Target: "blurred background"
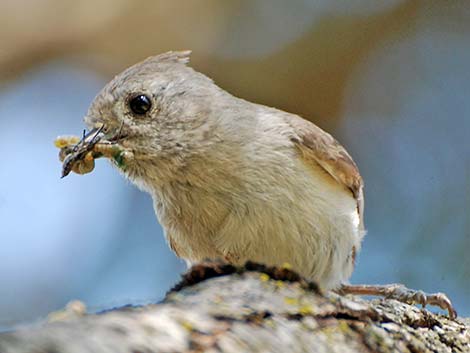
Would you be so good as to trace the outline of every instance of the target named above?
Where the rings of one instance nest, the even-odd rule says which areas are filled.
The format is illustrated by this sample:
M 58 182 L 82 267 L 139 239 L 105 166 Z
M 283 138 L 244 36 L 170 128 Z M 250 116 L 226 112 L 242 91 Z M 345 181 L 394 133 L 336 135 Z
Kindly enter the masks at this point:
M 124 180 L 104 161 L 99 161 L 93 174 L 59 179 L 61 167 L 52 141 L 59 134 L 80 134 L 84 127 L 82 119 L 92 98 L 113 75 L 148 56 L 170 50 L 193 49 L 191 65 L 237 96 L 302 115 L 334 135 L 346 146 L 360 167 L 366 186 L 366 225 L 368 230 L 352 283 L 398 283 L 431 292 L 444 291 L 453 299 L 460 314 L 470 316 L 470 215 L 470 3 L 466 0 L 359 0 L 352 2 L 336 0 L 233 0 L 155 1 L 133 0 L 85 0 L 74 2 L 58 0 L 0 1 L 0 310 L 0 327 L 4 329 L 39 319 L 73 299 L 83 300 L 92 312 L 130 303 L 158 302 L 184 269 L 184 264 L 169 251 L 153 212 L 151 199 Z

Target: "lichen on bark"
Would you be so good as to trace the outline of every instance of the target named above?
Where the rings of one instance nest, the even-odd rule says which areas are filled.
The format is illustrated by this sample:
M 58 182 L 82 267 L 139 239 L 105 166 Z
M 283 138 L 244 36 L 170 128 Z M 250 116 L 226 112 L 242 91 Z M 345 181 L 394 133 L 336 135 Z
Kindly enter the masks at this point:
M 98 314 L 87 314 L 63 321 L 48 323 L 0 335 L 0 353 L 98 352 L 313 352 L 470 352 L 470 325 L 465 319 L 452 320 L 417 307 L 386 299 L 368 301 L 354 297 L 345 297 L 334 294 L 324 294 L 313 284 L 305 281 L 289 269 L 269 268 L 261 265 L 251 264 L 241 267 L 219 264 L 202 264 L 191 269 L 161 303 L 134 308 L 121 308 Z

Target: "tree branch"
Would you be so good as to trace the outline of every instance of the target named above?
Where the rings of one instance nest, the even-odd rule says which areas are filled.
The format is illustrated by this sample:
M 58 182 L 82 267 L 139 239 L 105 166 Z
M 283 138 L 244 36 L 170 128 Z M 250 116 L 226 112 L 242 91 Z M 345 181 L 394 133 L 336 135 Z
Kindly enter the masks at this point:
M 249 263 L 244 267 L 210 263 L 194 266 L 160 304 L 117 309 L 99 314 L 88 314 L 65 321 L 48 323 L 0 335 L 0 353 L 104 352 L 220 352 L 462 352 L 470 352 L 470 325 L 467 319 L 450 320 L 446 317 L 392 300 L 379 300 L 367 301 L 357 298 L 339 296 L 335 294 L 323 295 L 315 284 L 306 282 L 295 273 L 286 268 L 272 268 Z

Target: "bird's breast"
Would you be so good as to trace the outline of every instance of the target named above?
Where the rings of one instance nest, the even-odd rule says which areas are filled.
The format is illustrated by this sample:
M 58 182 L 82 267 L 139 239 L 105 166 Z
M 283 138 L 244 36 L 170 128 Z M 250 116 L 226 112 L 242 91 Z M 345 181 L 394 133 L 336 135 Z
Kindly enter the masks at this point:
M 334 286 L 349 275 L 345 263 L 355 245 L 359 250 L 360 242 L 356 205 L 352 195 L 321 170 L 306 168 L 300 163 L 296 165 L 292 164 L 287 168 L 280 168 L 267 172 L 266 168 L 246 171 L 244 175 L 255 177 L 252 182 L 245 181 L 241 178 L 223 193 L 219 187 L 216 191 L 205 188 L 197 188 L 190 185 L 182 186 L 154 195 L 155 209 L 164 228 L 169 243 L 178 255 L 194 263 L 209 258 L 221 258 L 234 263 L 243 263 L 250 260 L 273 265 L 289 263 L 299 272 L 309 278 L 318 280 L 327 286 Z

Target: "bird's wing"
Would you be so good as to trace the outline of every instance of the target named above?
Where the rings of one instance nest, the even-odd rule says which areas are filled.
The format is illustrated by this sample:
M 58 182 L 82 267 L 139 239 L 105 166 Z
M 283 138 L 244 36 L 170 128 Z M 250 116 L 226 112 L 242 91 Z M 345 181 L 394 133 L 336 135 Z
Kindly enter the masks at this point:
M 338 182 L 348 188 L 352 193 L 357 202 L 357 207 L 360 219 L 361 228 L 363 228 L 363 211 L 364 207 L 363 190 L 363 180 L 355 163 L 351 157 L 338 141 L 329 134 L 310 122 L 298 116 L 291 115 L 286 118 L 286 122 L 294 129 L 294 133 L 290 140 L 299 148 L 302 157 L 307 164 L 316 163 Z

